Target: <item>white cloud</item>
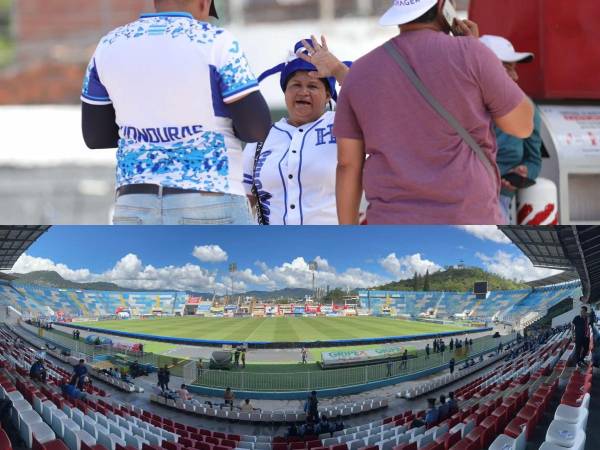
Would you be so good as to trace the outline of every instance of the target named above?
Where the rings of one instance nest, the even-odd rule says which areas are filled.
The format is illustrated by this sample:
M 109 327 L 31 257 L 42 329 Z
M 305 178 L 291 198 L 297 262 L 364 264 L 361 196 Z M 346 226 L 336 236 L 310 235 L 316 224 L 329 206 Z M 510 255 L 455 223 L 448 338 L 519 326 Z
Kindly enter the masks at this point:
M 422 258 L 421 254 L 417 253 L 412 255 L 406 255 L 398 258 L 395 253 L 392 253 L 387 256 L 379 260 L 379 264 L 388 272 L 396 277 L 396 279 L 407 279 L 413 277 L 415 273 L 422 275 L 429 271 L 429 273 L 433 273 L 442 270 L 442 267 L 432 261 Z
M 240 268 L 234 274 L 224 273 L 219 277 L 216 271 L 210 270 L 199 265 L 189 263 L 182 266 L 172 266 L 156 267 L 152 265 L 146 265 L 136 254 L 127 254 L 115 263 L 112 268 L 101 273 L 93 273 L 87 269 L 72 269 L 63 264 L 56 263 L 49 259 L 32 257 L 24 253 L 15 266 L 14 272 L 25 273 L 38 270 L 55 270 L 67 279 L 79 282 L 103 281 L 112 282 L 126 288 L 154 290 L 165 290 L 169 289 L 224 293 L 231 290 L 231 282 L 233 277 L 234 291 L 239 292 L 256 289 L 273 290 L 289 287 L 312 288 L 312 273 L 309 269 L 309 262 L 300 256 L 275 267 L 259 261 L 255 263 L 256 268 Z M 389 282 L 389 278 L 357 268 L 349 268 L 339 273 L 325 258 L 317 256 L 313 259 L 318 262 L 318 269 L 315 275 L 316 287 L 364 288 Z
M 501 276 L 505 278 L 520 281 L 531 281 L 546 277 L 559 273 L 559 270 L 534 267 L 530 260 L 523 255 L 513 255 L 503 251 L 497 251 L 492 257 L 478 252 L 476 255 L 482 262 L 486 270 Z
M 501 230 L 497 227 L 493 225 L 466 225 L 457 227 L 476 237 L 481 240 L 487 240 L 502 244 L 510 244 L 511 242 Z
M 220 246 L 216 245 L 207 245 L 203 246 L 197 246 L 194 248 L 193 255 L 195 257 L 199 260 L 203 262 L 208 262 L 212 263 L 223 262 L 227 261 L 228 255 Z
M 74 270 L 63 264 L 58 264 L 51 260 L 46 258 L 33 257 L 25 253 L 22 254 L 13 267 L 12 272 L 17 273 L 28 273 L 34 271 L 55 271 L 60 274 L 63 278 L 78 282 L 83 281 L 87 281 L 91 275 L 90 271 L 86 269 L 76 269 Z

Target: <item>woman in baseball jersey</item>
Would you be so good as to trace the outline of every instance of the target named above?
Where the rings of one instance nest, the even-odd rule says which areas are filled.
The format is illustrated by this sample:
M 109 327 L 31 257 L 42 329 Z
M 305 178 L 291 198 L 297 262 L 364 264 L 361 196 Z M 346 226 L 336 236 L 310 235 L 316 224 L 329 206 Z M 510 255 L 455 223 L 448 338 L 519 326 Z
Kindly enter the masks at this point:
M 334 112 L 329 110 L 332 100 L 337 101 L 336 81 L 341 85 L 351 64 L 342 62 L 329 51 L 326 40 L 323 36 L 320 42 L 314 37 L 296 43 L 293 56 L 287 61 L 265 72 L 259 77 L 259 81 L 280 72 L 280 85 L 284 93 L 288 116 L 275 123 L 264 143 L 250 144 L 244 149 L 244 184 L 250 198 L 257 206 L 259 223 L 266 225 L 338 225 L 335 190 L 337 158 L 337 143 L 333 134 Z

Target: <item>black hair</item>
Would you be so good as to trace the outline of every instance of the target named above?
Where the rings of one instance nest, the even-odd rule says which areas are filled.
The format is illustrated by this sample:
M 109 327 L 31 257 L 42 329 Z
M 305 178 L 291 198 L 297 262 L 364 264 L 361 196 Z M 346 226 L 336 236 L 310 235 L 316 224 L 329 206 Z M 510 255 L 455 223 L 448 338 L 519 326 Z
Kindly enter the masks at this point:
M 587 313 L 588 309 L 587 306 L 582 306 L 581 309 L 584 309 Z
M 436 5 L 435 5 L 422 15 L 416 19 L 408 23 L 411 23 L 409 24 L 426 23 L 430 23 L 435 21 L 437 17 L 438 13 L 438 5 L 436 2 Z

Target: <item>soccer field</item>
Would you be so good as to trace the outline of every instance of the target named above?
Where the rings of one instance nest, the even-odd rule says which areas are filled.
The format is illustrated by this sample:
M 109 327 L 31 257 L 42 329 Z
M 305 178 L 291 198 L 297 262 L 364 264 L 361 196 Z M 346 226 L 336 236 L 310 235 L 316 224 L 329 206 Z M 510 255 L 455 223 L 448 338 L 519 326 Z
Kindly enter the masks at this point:
M 136 320 L 126 320 L 85 323 L 86 326 L 105 329 L 172 337 L 213 340 L 230 340 L 250 342 L 273 342 L 324 341 L 334 340 L 372 338 L 438 333 L 468 329 L 457 325 L 444 325 L 387 318 L 369 317 L 350 317 L 346 318 L 324 317 L 312 318 L 306 317 L 246 318 L 206 318 L 189 316 L 191 317 L 163 318 Z

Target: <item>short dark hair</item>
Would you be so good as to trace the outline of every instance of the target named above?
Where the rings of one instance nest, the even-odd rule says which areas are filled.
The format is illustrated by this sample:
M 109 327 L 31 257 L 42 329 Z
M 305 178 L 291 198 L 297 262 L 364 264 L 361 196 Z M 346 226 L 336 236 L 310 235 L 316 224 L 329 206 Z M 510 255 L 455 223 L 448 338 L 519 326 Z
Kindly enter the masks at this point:
M 588 309 L 587 306 L 581 306 L 581 309 L 585 310 L 587 312 Z
M 438 13 L 438 5 L 437 3 L 422 15 L 416 19 L 410 22 L 408 23 L 410 24 L 425 23 L 430 23 L 435 21 L 437 17 Z

